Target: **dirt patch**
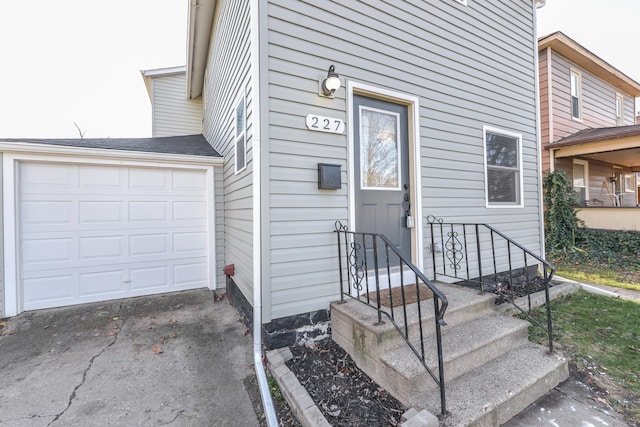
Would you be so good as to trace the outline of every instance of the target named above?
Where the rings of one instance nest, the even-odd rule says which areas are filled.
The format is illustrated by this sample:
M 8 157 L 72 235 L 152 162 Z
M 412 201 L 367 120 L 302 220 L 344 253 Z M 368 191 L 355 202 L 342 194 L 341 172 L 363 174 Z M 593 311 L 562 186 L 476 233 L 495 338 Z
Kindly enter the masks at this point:
M 270 388 L 275 411 L 279 426 L 284 427 L 300 427 L 301 425 L 296 419 L 291 410 L 287 402 L 281 394 L 274 381 L 270 380 Z M 266 427 L 267 425 L 258 384 L 255 374 L 244 379 L 244 384 L 261 427 Z
M 387 392 L 359 369 L 349 355 L 331 339 L 327 338 L 310 346 L 296 346 L 290 347 L 294 358 L 286 363 L 308 392 L 329 423 L 333 426 L 398 426 L 402 415 L 407 409 Z

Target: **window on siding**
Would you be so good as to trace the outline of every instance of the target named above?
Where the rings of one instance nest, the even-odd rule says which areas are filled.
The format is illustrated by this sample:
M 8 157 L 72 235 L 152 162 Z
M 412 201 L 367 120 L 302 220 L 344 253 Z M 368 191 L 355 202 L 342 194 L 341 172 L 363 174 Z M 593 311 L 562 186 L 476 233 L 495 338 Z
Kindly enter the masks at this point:
M 522 135 L 484 126 L 485 167 L 485 186 L 487 207 L 522 207 Z
M 242 171 L 246 168 L 246 109 L 244 96 L 242 96 L 236 104 L 235 113 L 235 172 L 236 174 Z
M 583 160 L 573 160 L 573 188 L 577 195 L 577 200 L 580 206 L 585 206 L 586 202 L 589 198 L 588 187 L 588 162 Z
M 631 193 L 635 192 L 635 185 L 634 174 L 625 174 L 624 177 L 624 191 L 627 192 L 631 192 Z
M 582 120 L 581 109 L 581 74 L 575 70 L 571 70 L 571 108 L 572 118 L 578 120 Z
M 624 124 L 624 99 L 623 95 L 619 94 L 616 94 L 616 125 L 619 126 L 623 126 Z

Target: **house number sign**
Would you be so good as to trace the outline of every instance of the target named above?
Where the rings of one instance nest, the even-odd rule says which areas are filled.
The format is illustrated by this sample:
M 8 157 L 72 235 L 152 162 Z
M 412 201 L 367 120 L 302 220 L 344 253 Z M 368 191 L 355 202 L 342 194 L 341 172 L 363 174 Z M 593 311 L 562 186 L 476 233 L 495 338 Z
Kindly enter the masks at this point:
M 345 125 L 344 121 L 340 119 L 321 116 L 313 114 L 306 115 L 306 125 L 309 130 L 323 132 L 333 133 L 338 134 L 344 134 Z

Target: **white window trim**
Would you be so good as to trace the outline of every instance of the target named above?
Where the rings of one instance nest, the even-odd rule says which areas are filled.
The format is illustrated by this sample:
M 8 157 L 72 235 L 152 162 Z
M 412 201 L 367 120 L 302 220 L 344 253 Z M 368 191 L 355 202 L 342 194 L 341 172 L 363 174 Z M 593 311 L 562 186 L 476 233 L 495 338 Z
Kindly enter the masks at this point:
M 233 130 L 234 170 L 236 175 L 245 170 L 247 166 L 247 134 L 246 129 L 247 125 L 246 120 L 247 117 L 246 110 L 247 112 L 246 97 L 243 92 L 236 100 L 234 103 L 233 114 L 234 118 L 233 122 L 234 124 Z M 243 102 L 243 119 L 244 123 L 240 134 L 237 133 L 238 128 L 237 117 L 237 110 L 241 101 Z M 244 164 L 239 167 L 238 160 L 238 142 L 240 138 L 244 138 Z
M 582 105 L 583 97 L 582 88 L 583 84 L 582 79 L 582 73 L 576 69 L 572 68 L 570 70 L 569 92 L 570 94 L 570 112 L 572 120 L 580 122 L 583 122 L 583 110 Z M 579 117 L 575 117 L 573 114 L 573 105 L 572 98 L 573 96 L 571 92 L 571 77 L 575 74 L 578 78 L 578 111 Z
M 616 93 L 616 103 L 615 105 L 616 109 L 615 113 L 616 117 L 616 125 L 619 126 L 623 126 L 624 124 L 624 95 L 620 93 Z M 618 100 L 619 102 L 620 109 L 618 112 Z
M 517 208 L 523 208 L 524 204 L 523 164 L 522 143 L 522 134 L 517 133 L 494 127 L 483 125 L 483 132 L 482 136 L 483 144 L 484 170 L 485 198 L 486 208 L 494 209 Z M 486 138 L 487 132 L 494 133 L 510 137 L 516 138 L 518 145 L 518 176 L 519 180 L 518 191 L 518 202 L 511 204 L 497 204 L 489 202 L 488 185 L 488 174 Z
M 590 200 L 589 189 L 589 165 L 588 161 L 584 160 L 577 159 L 573 159 L 572 165 L 573 164 L 580 164 L 584 167 L 585 193 L 585 201 Z M 572 188 L 576 188 L 574 185 L 574 181 L 572 177 Z M 579 188 L 583 188 L 581 187 L 576 187 Z

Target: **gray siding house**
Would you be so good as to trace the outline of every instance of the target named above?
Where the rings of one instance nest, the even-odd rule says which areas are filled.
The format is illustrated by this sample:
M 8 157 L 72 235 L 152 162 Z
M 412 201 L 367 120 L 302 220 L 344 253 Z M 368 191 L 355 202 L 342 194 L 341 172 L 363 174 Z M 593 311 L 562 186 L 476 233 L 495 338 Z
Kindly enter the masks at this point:
M 262 307 L 262 320 L 267 331 L 310 322 L 322 314 L 339 294 L 335 221 L 341 221 L 353 230 L 383 232 L 399 240 L 411 260 L 428 274 L 433 268 L 429 242 L 425 235 L 429 215 L 455 222 L 486 222 L 537 253 L 542 253 L 541 181 L 536 88 L 537 40 L 535 30 L 536 1 L 486 1 L 332 2 L 221 0 L 203 0 L 190 8 L 187 77 L 188 98 L 202 99 L 204 136 L 224 158 L 222 183 L 224 198 L 224 264 L 236 267 L 228 285 L 250 305 Z M 354 141 L 363 124 L 389 119 L 401 142 L 396 155 L 400 166 L 391 166 L 391 173 L 400 175 L 390 184 L 366 183 L 360 147 Z M 318 167 L 326 164 L 339 166 L 339 188 L 319 188 Z M 340 87 L 328 97 L 319 88 L 331 65 L 339 76 Z M 487 154 L 492 141 L 500 141 L 509 158 L 504 165 Z M 384 223 L 405 224 L 400 232 Z M 415 226 L 406 228 L 406 216 L 410 217 Z M 375 203 L 365 199 L 374 193 Z

